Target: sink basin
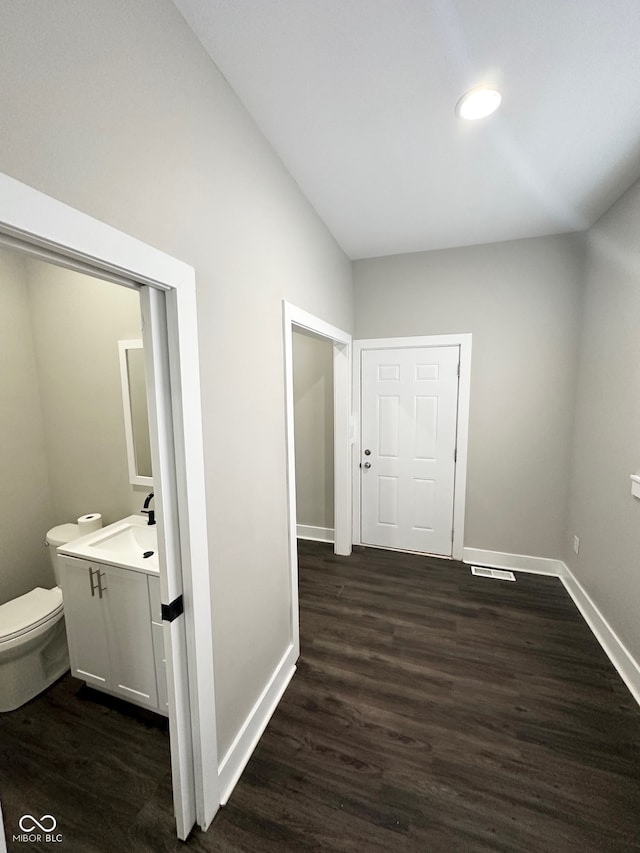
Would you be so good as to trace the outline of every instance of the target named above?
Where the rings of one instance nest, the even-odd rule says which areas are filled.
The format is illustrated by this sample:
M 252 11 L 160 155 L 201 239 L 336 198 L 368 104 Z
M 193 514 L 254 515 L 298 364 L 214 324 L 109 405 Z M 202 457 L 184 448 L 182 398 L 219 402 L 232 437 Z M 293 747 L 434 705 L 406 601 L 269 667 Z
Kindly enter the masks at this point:
M 90 547 L 108 551 L 123 556 L 128 555 L 141 556 L 150 551 L 157 552 L 157 535 L 155 526 L 138 526 L 128 525 L 122 529 L 108 534 L 99 539 L 93 541 Z
M 131 516 L 69 543 L 59 548 L 60 553 L 150 573 L 158 573 L 159 569 L 157 547 L 157 529 L 155 525 L 151 526 L 140 516 Z

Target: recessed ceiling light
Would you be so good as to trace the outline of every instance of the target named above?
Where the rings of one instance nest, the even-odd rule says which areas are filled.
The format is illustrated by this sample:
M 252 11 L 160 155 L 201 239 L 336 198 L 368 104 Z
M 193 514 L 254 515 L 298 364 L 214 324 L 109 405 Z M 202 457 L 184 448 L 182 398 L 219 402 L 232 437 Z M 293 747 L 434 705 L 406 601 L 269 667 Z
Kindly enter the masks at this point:
M 478 86 L 465 93 L 460 99 L 456 105 L 456 114 L 462 118 L 469 120 L 474 120 L 486 117 L 498 109 L 502 99 L 501 94 L 496 90 L 483 86 Z

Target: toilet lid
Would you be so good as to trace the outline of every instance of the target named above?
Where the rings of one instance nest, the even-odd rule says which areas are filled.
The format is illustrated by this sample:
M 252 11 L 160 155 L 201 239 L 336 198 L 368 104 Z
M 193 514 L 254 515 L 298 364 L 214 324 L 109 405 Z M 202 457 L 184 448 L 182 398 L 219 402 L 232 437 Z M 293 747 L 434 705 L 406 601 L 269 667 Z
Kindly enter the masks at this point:
M 0 606 L 0 642 L 15 638 L 47 621 L 61 611 L 63 606 L 62 593 L 61 588 L 45 589 L 37 587 L 29 592 Z

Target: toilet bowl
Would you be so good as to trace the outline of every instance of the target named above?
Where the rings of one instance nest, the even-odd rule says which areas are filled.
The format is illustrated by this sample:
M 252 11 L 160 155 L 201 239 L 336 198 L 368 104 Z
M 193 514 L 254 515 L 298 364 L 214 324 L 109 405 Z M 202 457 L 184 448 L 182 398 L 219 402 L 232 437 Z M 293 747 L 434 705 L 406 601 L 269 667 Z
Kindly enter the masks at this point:
M 65 524 L 51 529 L 47 535 L 46 543 L 50 549 L 50 554 L 57 585 L 51 589 L 36 588 L 0 606 L 0 712 L 12 711 L 24 704 L 47 688 L 69 668 L 68 648 L 64 620 L 62 592 L 59 585 L 60 580 L 57 547 L 79 537 L 78 524 Z

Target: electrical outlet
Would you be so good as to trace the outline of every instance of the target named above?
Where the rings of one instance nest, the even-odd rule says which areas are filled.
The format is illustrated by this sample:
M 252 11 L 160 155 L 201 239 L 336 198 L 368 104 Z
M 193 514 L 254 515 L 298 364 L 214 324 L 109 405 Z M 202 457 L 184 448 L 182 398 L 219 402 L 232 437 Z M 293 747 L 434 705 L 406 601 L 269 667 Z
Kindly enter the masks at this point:
M 579 554 L 580 540 L 578 536 L 574 536 L 573 539 L 573 549 L 576 554 Z

